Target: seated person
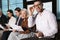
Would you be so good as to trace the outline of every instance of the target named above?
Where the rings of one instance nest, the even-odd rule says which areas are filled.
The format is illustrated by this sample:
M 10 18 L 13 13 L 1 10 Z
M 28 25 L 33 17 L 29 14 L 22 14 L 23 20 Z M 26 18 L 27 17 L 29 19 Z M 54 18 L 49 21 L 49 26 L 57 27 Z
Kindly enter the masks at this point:
M 5 28 L 6 25 L 4 24 L 8 23 L 8 19 L 2 12 L 0 8 L 0 25 L 2 25 L 5 29 L 6 27 Z M 1 28 L 0 28 L 1 31 L 3 29 Z
M 21 13 L 20 18 L 21 25 L 20 26 L 22 27 L 23 31 L 19 31 L 13 30 L 13 32 L 11 32 L 10 37 L 9 35 L 8 40 L 20 40 L 26 38 L 32 37 L 33 36 L 31 32 L 30 34 L 30 30 L 28 28 L 28 23 L 27 10 L 26 9 L 22 9 L 20 13 Z
M 57 23 L 55 15 L 51 12 L 43 8 L 43 2 L 42 4 L 41 0 L 34 2 L 33 6 L 31 7 L 30 8 L 30 12 L 28 20 L 28 27 L 32 27 L 35 23 L 36 27 L 36 31 L 38 31 L 34 34 L 38 37 L 37 38 L 45 38 L 50 39 L 55 37 L 55 35 L 58 31 L 57 27 Z M 33 14 L 33 12 L 34 14 L 34 10 L 36 15 L 35 20 Z M 36 13 L 37 11 L 37 15 Z M 44 40 L 46 39 L 42 39 Z M 35 10 L 36 10 L 36 11 L 35 12 Z
M 12 10 L 8 10 L 7 12 L 8 18 L 9 16 L 9 21 L 7 25 L 7 26 L 14 25 L 16 22 L 16 18 L 15 18 Z
M 7 13 L 7 14 L 9 18 L 8 25 L 6 25 L 6 29 L 5 27 L 2 37 L 2 40 L 7 40 L 8 37 L 11 32 L 12 31 L 7 30 L 11 27 L 9 26 L 15 24 L 16 20 L 16 19 L 13 14 L 13 11 L 12 10 L 8 10 Z

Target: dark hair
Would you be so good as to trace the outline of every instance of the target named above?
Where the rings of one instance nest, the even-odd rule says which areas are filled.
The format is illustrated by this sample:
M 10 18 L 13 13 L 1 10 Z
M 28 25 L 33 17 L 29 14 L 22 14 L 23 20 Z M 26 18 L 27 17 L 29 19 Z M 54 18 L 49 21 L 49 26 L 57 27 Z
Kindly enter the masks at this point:
M 34 2 L 40 1 L 38 2 L 43 3 L 42 0 L 38 0 Z
M 38 0 L 34 2 L 40 2 L 40 5 L 41 3 L 43 7 L 43 3 L 42 0 Z
M 17 7 L 16 6 L 15 11 L 16 11 L 20 12 L 21 10 L 21 8 Z
M 6 11 L 9 12 L 13 15 L 11 16 L 14 16 L 13 12 L 14 11 L 10 9 Z

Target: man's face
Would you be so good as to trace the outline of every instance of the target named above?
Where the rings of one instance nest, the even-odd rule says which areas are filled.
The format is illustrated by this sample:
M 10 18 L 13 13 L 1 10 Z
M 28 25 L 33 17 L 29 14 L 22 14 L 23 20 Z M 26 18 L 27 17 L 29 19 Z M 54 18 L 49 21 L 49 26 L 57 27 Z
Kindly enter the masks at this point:
M 21 12 L 15 11 L 17 17 L 19 17 L 20 13 Z
M 8 17 L 11 17 L 12 15 L 12 13 L 8 12 L 7 13 Z
M 34 2 L 34 8 L 39 12 L 41 12 L 42 8 L 43 10 L 43 6 L 40 2 L 36 1 L 38 2 Z

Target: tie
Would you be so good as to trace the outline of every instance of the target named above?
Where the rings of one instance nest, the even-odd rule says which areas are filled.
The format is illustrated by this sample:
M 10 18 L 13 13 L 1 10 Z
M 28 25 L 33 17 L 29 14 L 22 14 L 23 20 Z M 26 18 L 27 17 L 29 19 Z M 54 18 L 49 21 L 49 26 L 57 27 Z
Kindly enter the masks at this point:
M 33 19 L 35 20 L 38 14 L 38 13 L 34 16 L 33 14 Z
M 17 22 L 19 17 L 17 17 L 16 24 L 17 26 Z
M 21 17 L 18 17 L 16 21 L 16 25 L 20 26 L 23 20 Z
M 21 17 L 18 22 L 18 26 L 21 26 L 23 19 Z

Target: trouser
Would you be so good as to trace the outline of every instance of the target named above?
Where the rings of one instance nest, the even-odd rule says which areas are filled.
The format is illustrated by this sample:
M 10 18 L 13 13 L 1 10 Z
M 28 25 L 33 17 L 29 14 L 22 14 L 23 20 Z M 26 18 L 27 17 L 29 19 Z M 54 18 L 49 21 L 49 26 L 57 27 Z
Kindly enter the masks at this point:
M 1 40 L 7 40 L 9 35 L 11 32 L 12 31 L 4 31 L 2 35 L 2 36 Z
M 8 40 L 20 40 L 26 38 L 33 37 L 34 36 L 32 32 L 28 34 L 21 34 L 17 32 L 11 32 L 11 33 L 8 38 Z

